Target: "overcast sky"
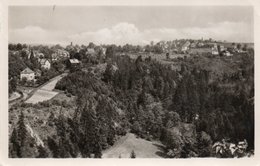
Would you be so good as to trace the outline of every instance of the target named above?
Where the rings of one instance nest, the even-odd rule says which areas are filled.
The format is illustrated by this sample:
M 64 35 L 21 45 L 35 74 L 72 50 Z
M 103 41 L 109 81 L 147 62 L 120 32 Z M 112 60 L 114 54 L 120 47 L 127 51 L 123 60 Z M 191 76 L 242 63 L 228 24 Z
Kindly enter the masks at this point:
M 146 44 L 152 41 L 167 40 L 171 40 L 183 38 L 195 39 L 204 38 L 212 38 L 218 40 L 225 40 L 233 42 L 253 42 L 253 8 L 240 6 L 220 7 L 209 7 L 205 6 L 191 7 L 187 6 L 155 7 L 104 7 L 99 7 L 55 6 L 11 6 L 9 9 L 9 41 L 13 43 L 56 44 L 68 45 L 71 42 L 79 44 L 87 44 L 91 42 L 98 44 L 123 44 L 127 43 L 134 44 Z

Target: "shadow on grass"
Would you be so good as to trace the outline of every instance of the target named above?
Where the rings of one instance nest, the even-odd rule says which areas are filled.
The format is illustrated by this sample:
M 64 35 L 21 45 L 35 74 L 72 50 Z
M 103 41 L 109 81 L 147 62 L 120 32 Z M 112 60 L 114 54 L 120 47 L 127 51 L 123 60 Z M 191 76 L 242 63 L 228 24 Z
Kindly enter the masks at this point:
M 157 148 L 160 150 L 155 153 L 155 154 L 163 158 L 169 158 L 169 157 L 166 152 L 166 150 L 164 146 L 156 143 L 153 143 L 153 145 L 157 147 Z

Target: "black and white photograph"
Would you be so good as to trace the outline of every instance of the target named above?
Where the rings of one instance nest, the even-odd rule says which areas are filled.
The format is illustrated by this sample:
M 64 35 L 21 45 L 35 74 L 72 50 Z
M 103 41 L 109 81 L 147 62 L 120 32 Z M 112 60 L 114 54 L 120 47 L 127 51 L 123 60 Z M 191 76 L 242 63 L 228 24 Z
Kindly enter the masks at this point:
M 153 6 L 147 5 L 125 6 L 115 5 L 75 6 L 73 5 L 13 5 L 8 7 L 8 67 L 8 110 L 0 110 L 8 113 L 8 158 L 65 158 L 104 159 L 108 158 L 121 159 L 155 158 L 160 159 L 205 158 L 251 158 L 255 156 L 255 86 L 254 10 L 253 6 L 230 5 L 226 6 L 201 5 L 179 6 Z

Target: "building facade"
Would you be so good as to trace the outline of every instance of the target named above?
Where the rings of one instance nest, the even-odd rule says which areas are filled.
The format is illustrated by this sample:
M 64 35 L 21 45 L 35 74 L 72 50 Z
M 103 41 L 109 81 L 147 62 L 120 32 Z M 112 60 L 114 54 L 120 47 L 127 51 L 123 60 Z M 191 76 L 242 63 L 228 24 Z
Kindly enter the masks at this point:
M 27 67 L 27 68 L 23 70 L 20 74 L 20 80 L 26 79 L 28 81 L 34 81 L 35 79 L 35 72 L 31 70 L 31 69 Z

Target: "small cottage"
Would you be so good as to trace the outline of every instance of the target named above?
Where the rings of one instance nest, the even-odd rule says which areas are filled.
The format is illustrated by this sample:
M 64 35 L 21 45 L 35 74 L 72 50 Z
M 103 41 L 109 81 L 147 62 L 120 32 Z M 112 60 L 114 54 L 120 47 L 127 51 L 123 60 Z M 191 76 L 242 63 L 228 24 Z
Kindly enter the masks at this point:
M 43 59 L 39 59 L 39 62 L 41 66 L 41 68 L 48 69 L 50 69 L 51 65 L 51 63 L 49 62 L 50 61 L 44 58 Z
M 33 81 L 35 78 L 35 72 L 31 70 L 31 69 L 27 67 L 27 68 L 24 69 L 20 74 L 20 80 L 26 79 L 28 81 Z

